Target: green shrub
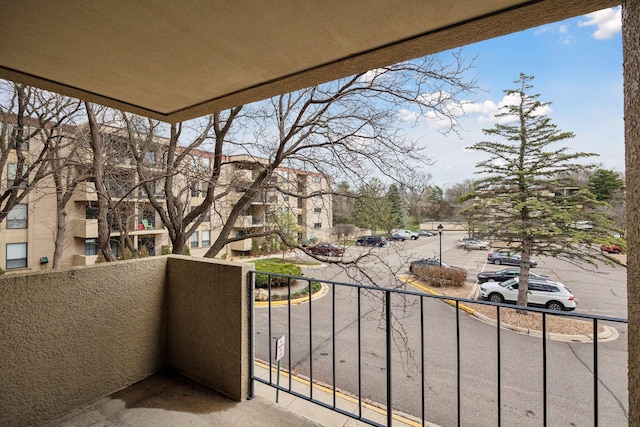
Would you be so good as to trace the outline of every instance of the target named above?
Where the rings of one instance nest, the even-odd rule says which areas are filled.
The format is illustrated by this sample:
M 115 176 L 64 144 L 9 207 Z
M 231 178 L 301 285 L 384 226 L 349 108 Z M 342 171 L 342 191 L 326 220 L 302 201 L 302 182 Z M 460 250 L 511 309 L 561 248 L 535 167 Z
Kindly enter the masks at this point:
M 255 263 L 255 269 L 261 272 L 281 274 L 291 276 L 302 276 L 302 272 L 300 266 L 290 263 L 277 262 L 266 260 L 257 260 Z M 262 274 L 257 274 L 255 280 L 257 288 L 264 288 L 268 287 L 269 276 Z M 271 276 L 271 286 L 284 286 L 288 284 L 289 279 L 284 277 Z
M 171 253 L 171 246 L 167 245 L 162 245 L 161 254 L 164 255 L 170 255 Z
M 414 266 L 414 275 L 431 287 L 460 287 L 464 285 L 466 279 L 467 273 L 464 269 L 458 268 L 442 268 L 435 266 L 422 265 L 422 266 Z
M 187 256 L 191 256 L 191 254 L 190 249 L 188 245 L 185 245 L 183 249 L 183 254 Z

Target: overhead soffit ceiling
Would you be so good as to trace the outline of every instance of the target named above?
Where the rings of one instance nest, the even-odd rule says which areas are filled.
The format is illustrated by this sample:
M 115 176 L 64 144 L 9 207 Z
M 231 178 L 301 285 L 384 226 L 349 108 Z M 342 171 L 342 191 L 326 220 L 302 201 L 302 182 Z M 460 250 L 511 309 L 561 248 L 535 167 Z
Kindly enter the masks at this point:
M 604 0 L 539 0 L 535 1 L 501 0 L 307 0 L 221 0 L 159 1 L 135 0 L 103 2 L 80 0 L 23 0 L 2 2 L 0 9 L 3 20 L 0 30 L 0 77 L 20 82 L 170 122 L 181 121 L 372 69 L 613 6 L 619 2 Z

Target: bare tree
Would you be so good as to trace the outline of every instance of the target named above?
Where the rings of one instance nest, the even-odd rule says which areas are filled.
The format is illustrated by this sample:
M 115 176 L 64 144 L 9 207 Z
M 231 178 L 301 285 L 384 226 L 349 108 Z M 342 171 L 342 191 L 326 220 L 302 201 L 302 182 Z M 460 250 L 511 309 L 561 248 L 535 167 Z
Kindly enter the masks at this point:
M 398 121 L 399 109 L 415 109 L 418 114 L 431 113 L 450 121 L 451 129 L 455 129 L 456 117 L 453 111 L 460 95 L 475 90 L 475 81 L 465 81 L 464 74 L 468 67 L 458 54 L 454 54 L 452 64 L 445 64 L 440 57 L 432 56 L 371 71 L 322 85 L 279 96 L 252 106 L 254 138 L 252 145 L 234 142 L 227 145 L 229 150 L 268 159 L 267 163 L 229 213 L 217 240 L 213 244 L 205 256 L 213 257 L 228 243 L 238 238 L 228 238 L 235 221 L 256 196 L 269 187 L 303 198 L 310 196 L 273 185 L 270 179 L 276 168 L 287 167 L 313 171 L 333 179 L 341 178 L 357 187 L 375 174 L 384 176 L 393 181 L 407 183 L 414 177 L 413 171 L 429 164 L 429 159 L 423 152 L 425 148 L 417 142 L 406 138 Z M 247 238 L 261 236 L 261 232 L 243 236 Z
M 0 184 L 0 223 L 4 220 L 12 209 L 18 204 L 56 169 L 52 165 L 58 154 L 57 148 L 61 143 L 61 135 L 66 132 L 65 127 L 79 107 L 78 101 L 39 90 L 26 85 L 3 81 L 0 85 L 0 116 L 0 173 L 8 179 Z

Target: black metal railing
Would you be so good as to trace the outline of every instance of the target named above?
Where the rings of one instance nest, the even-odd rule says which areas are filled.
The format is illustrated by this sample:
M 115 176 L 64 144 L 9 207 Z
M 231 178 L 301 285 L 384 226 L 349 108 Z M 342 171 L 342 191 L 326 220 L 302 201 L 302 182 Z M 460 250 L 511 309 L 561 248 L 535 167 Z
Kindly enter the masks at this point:
M 573 368 L 560 364 L 549 352 L 548 317 L 562 316 L 589 322 L 592 326 L 592 336 L 597 337 L 600 325 L 627 325 L 626 319 L 557 311 L 428 294 L 403 288 L 394 289 L 317 279 L 251 271 L 249 277 L 251 300 L 251 398 L 256 381 L 374 426 L 391 426 L 398 410 L 412 416 L 414 425 L 425 425 L 430 422 L 442 425 L 513 425 L 519 416 L 525 419 L 528 415 L 510 413 L 505 418 L 504 388 L 514 393 L 512 373 L 505 374 L 514 363 L 506 354 L 522 352 L 518 357 L 531 356 L 531 348 L 540 353 L 541 384 L 525 384 L 527 400 L 533 395 L 540 399 L 541 413 L 535 425 L 557 425 L 560 410 L 564 419 L 573 415 L 567 413 L 566 393 L 558 389 L 558 380 L 550 385 L 549 372 L 572 374 Z M 477 390 L 477 395 L 487 395 L 486 402 L 496 404 L 490 412 L 491 422 L 477 422 L 465 417 L 464 408 L 469 406 L 467 389 L 488 383 L 487 378 L 476 378 L 472 368 L 484 369 L 493 356 L 495 365 L 495 386 Z M 541 314 L 541 334 L 537 338 L 505 335 L 501 313 L 515 308 Z M 483 326 L 482 334 L 495 336 L 495 345 L 488 339 L 480 339 L 480 349 L 473 348 L 479 353 L 470 355 L 463 335 L 473 336 L 478 323 L 461 325 L 462 317 L 473 311 L 470 307 L 478 304 L 495 307 L 495 324 Z M 583 383 L 592 381 L 591 406 L 587 423 L 597 426 L 601 417 L 599 389 L 602 385 L 598 365 L 599 347 L 597 338 L 584 343 L 573 344 L 591 349 L 591 365 L 586 369 L 593 378 L 582 378 Z M 373 369 L 384 373 L 385 392 L 382 398 L 372 395 L 373 387 L 363 387 L 364 380 L 376 383 L 365 368 L 381 358 L 385 360 Z M 282 368 L 289 381 L 281 386 L 279 381 L 280 365 L 275 362 L 275 338 L 286 334 L 287 346 Z M 427 392 L 447 397 L 442 412 L 451 418 L 447 420 L 426 409 L 437 406 L 428 404 Z M 446 373 L 426 365 L 431 353 L 442 353 L 445 360 L 454 359 Z M 442 386 L 443 392 L 433 393 L 438 376 L 448 375 L 455 370 L 455 398 L 452 389 Z M 426 333 L 433 335 L 435 330 L 451 341 L 451 349 L 446 351 L 439 347 L 429 345 Z M 420 409 L 408 409 L 405 401 L 393 400 L 397 390 L 420 399 Z M 383 414 L 386 420 L 383 424 L 368 417 L 363 410 L 374 401 L 379 402 L 378 412 Z M 256 286 L 263 288 L 269 298 L 257 308 L 254 300 Z M 564 396 L 561 409 L 549 404 L 550 387 L 556 395 Z M 337 396 L 347 396 L 357 404 L 356 409 L 340 407 Z M 316 299 L 310 297 L 317 287 L 324 287 L 329 293 L 328 298 Z M 255 374 L 254 366 L 259 360 L 268 371 L 268 379 Z M 410 387 L 400 374 L 408 378 L 419 377 L 414 395 L 407 391 Z M 411 351 L 411 359 L 405 355 L 413 340 L 418 342 L 419 351 Z M 590 405 L 582 395 L 577 410 L 584 414 L 584 405 Z M 353 372 L 356 377 L 351 382 L 337 385 Z M 305 379 L 302 387 L 293 385 L 293 377 Z M 319 390 L 330 395 L 330 400 L 316 397 Z M 331 362 L 329 368 L 321 359 L 331 353 Z M 553 350 L 555 355 L 566 348 L 557 344 Z M 338 364 L 349 365 L 338 374 Z M 377 350 L 383 348 L 384 356 L 377 355 Z M 626 363 L 626 346 L 623 359 L 619 363 Z M 365 353 L 372 360 L 362 361 Z M 413 368 L 418 375 L 407 375 Z M 584 384 L 576 386 L 584 393 Z M 623 418 L 629 411 L 622 408 Z M 448 302 L 452 307 L 445 306 L 442 301 Z

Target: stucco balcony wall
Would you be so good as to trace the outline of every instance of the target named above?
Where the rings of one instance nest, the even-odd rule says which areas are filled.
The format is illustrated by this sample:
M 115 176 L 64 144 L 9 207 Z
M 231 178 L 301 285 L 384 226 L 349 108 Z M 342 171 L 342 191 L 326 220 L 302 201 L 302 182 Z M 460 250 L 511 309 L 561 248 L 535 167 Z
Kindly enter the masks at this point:
M 163 256 L 54 271 L 7 276 L 0 279 L 0 375 L 0 425 L 36 425 L 127 387 L 165 368 L 171 368 L 236 400 L 245 397 L 249 382 L 248 332 L 246 266 L 178 256 Z

